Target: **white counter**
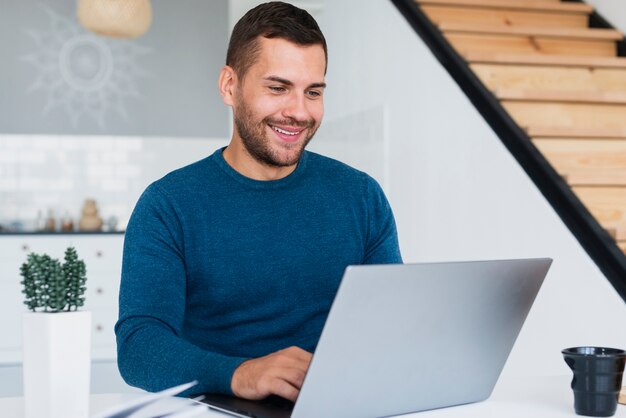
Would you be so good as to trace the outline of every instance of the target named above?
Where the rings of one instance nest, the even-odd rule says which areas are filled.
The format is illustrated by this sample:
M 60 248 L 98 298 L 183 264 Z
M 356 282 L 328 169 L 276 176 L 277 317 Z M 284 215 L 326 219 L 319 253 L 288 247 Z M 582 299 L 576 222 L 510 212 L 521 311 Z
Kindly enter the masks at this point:
M 503 378 L 498 383 L 491 397 L 484 402 L 417 413 L 403 416 L 403 417 L 428 418 L 438 417 L 443 418 L 503 418 L 521 418 L 536 417 L 547 418 L 576 417 L 573 407 L 573 396 L 570 386 L 571 376 L 562 375 L 549 377 L 525 378 Z M 112 405 L 118 404 L 137 395 L 129 394 L 93 394 L 91 400 L 91 411 L 92 415 L 104 410 Z M 0 410 L 3 418 L 23 418 L 23 399 L 19 397 L 0 398 Z M 159 412 L 154 409 L 167 408 L 172 402 L 179 403 L 192 402 L 186 399 L 172 398 L 162 404 L 154 406 L 150 412 Z M 197 417 L 224 417 L 228 416 L 221 413 L 209 410 Z M 626 417 L 626 406 L 618 405 L 615 417 Z

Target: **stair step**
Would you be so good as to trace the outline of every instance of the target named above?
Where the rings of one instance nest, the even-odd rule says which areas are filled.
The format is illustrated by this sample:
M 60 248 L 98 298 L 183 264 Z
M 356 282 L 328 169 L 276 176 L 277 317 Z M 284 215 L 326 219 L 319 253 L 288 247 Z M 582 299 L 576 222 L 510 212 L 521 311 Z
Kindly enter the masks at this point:
M 587 14 L 577 13 L 562 13 L 527 10 L 516 10 L 493 8 L 478 8 L 458 6 L 436 5 L 424 5 L 420 7 L 430 20 L 437 24 L 444 22 L 463 23 L 469 23 L 496 26 L 530 26 L 584 28 L 588 26 L 589 19 Z
M 592 93 L 590 97 L 579 97 L 583 101 L 597 101 L 595 95 L 601 94 L 600 102 L 604 99 L 612 99 L 621 100 L 626 93 L 626 68 L 601 68 L 593 69 L 581 67 L 541 66 L 521 65 L 472 63 L 470 67 L 473 71 L 490 90 L 501 93 L 512 90 L 515 94 L 527 91 L 532 92 L 534 97 L 541 99 L 546 96 L 542 92 L 549 92 L 573 94 L 573 97 L 565 97 L 561 99 L 570 101 L 576 99 L 576 95 L 580 94 L 584 95 Z
M 471 7 L 482 8 L 495 8 L 515 10 L 553 11 L 564 12 L 589 14 L 593 11 L 593 7 L 584 3 L 570 2 L 560 2 L 531 0 L 519 1 L 515 2 L 508 0 L 415 0 L 420 5 L 447 5 Z
M 501 104 L 521 127 L 554 127 L 584 129 L 599 129 L 626 130 L 626 105 L 616 104 L 600 104 L 562 103 L 533 101 L 518 101 L 502 100 Z
M 604 228 L 613 232 L 615 239 L 619 241 L 626 240 L 626 187 L 573 187 L 572 189 L 592 214 Z
M 551 66 L 553 65 L 571 67 L 594 68 L 626 68 L 626 57 L 606 57 L 571 55 L 557 55 L 523 54 L 498 53 L 478 51 L 469 51 L 462 54 L 469 63 L 491 63 L 517 65 Z
M 514 54 L 563 55 L 616 57 L 617 47 L 615 40 L 580 39 L 551 37 L 540 37 L 524 35 L 452 32 L 443 32 L 446 38 L 462 56 L 472 52 L 481 52 Z
M 490 34 L 497 35 L 511 35 L 547 38 L 556 38 L 586 40 L 611 40 L 615 41 L 624 39 L 623 35 L 619 30 L 599 28 L 566 28 L 544 27 L 504 26 L 500 25 L 498 26 L 482 25 L 470 23 L 454 22 L 443 22 L 438 25 L 439 29 L 445 32 Z
M 626 186 L 626 140 L 572 140 L 539 138 L 532 140 L 534 144 L 559 173 L 566 178 L 568 183 L 573 186 L 592 185 Z
M 502 100 L 517 101 L 552 102 L 567 102 L 578 103 L 601 104 L 626 104 L 626 92 L 589 92 L 534 90 L 506 89 L 497 89 L 494 93 L 498 99 Z
M 587 128 L 577 128 L 566 126 L 536 125 L 523 125 L 528 135 L 533 138 L 554 138 L 577 139 L 626 139 L 626 127 L 610 128 L 603 127 Z
M 626 121 L 626 86 L 619 71 L 615 74 L 599 75 L 590 69 L 603 68 L 626 69 L 626 59 L 616 58 L 616 41 L 624 40 L 623 33 L 612 29 L 586 28 L 587 18 L 594 8 L 583 3 L 531 0 L 514 2 L 510 0 L 415 0 L 429 18 L 436 24 L 456 50 L 471 63 L 507 64 L 509 69 L 499 73 L 497 68 L 472 68 L 485 84 L 501 100 L 503 105 L 520 126 L 525 126 L 534 143 L 556 169 L 573 186 L 573 190 L 594 216 L 606 229 L 611 231 L 622 251 L 626 252 Z M 547 65 L 562 67 L 554 73 L 522 74 Z M 563 72 L 563 67 L 576 68 L 575 72 Z M 511 64 L 531 67 L 510 69 Z

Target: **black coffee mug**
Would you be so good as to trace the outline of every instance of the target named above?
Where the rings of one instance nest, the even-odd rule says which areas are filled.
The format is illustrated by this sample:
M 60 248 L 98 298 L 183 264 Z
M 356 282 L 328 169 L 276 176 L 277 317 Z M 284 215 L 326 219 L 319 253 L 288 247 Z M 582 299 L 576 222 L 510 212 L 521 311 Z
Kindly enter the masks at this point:
M 618 398 L 622 382 L 622 377 L 626 360 L 626 351 L 619 349 L 600 347 L 575 347 L 562 350 L 565 361 L 572 370 L 574 375 L 571 384 L 574 394 L 574 404 L 575 412 L 579 415 L 602 417 L 614 416 L 617 406 Z

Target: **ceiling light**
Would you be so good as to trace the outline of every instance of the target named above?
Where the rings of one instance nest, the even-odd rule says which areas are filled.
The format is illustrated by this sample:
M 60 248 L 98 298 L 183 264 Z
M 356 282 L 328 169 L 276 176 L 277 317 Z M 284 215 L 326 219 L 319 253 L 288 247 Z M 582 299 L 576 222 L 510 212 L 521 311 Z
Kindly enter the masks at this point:
M 142 35 L 149 29 L 152 19 L 152 8 L 149 0 L 79 0 L 77 14 L 79 22 L 87 29 L 100 35 L 108 36 L 118 38 L 135 38 Z

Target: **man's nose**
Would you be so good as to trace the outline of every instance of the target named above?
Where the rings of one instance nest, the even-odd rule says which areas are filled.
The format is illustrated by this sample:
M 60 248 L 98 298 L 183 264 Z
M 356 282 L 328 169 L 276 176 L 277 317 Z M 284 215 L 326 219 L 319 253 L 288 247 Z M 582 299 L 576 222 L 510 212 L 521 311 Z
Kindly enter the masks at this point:
M 307 106 L 306 99 L 303 94 L 293 94 L 287 101 L 283 110 L 283 116 L 289 118 L 302 122 L 309 121 L 310 119 L 310 114 Z

